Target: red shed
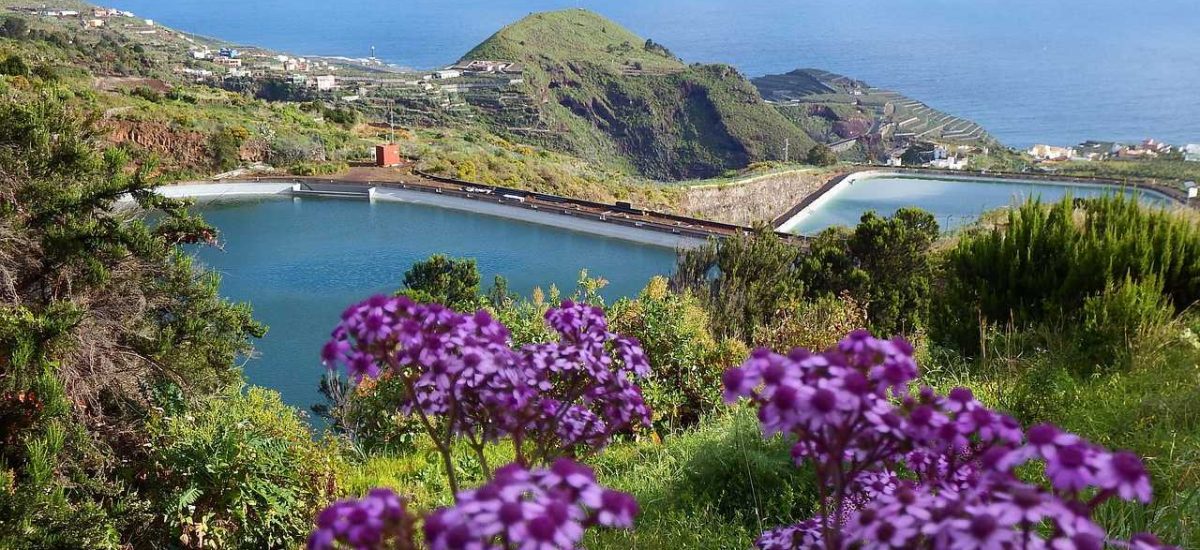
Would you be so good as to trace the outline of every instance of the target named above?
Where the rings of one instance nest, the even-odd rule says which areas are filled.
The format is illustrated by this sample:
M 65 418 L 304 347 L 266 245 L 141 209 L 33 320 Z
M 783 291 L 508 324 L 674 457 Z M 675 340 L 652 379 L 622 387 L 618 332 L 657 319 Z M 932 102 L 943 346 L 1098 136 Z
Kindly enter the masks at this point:
M 384 167 L 395 166 L 401 164 L 398 146 L 397 144 L 382 144 L 375 147 L 376 166 Z

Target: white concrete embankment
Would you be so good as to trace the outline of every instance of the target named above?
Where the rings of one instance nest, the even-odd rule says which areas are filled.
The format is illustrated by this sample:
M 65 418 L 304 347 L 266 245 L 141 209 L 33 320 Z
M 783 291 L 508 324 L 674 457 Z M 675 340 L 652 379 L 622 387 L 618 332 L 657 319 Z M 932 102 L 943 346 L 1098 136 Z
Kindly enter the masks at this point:
M 375 189 L 374 200 L 411 203 L 451 209 L 509 219 L 668 248 L 690 248 L 705 243 L 703 239 L 624 225 L 577 216 L 564 215 L 501 202 L 494 198 L 481 196 L 477 199 L 469 199 L 426 192 L 385 187 L 379 187 Z M 171 197 L 191 197 L 204 200 L 238 199 L 258 196 L 289 195 L 292 183 L 223 182 L 219 183 L 193 183 L 165 186 L 156 189 L 162 194 Z
M 844 179 L 815 199 L 802 210 L 778 226 L 775 230 L 791 234 L 799 224 L 844 190 L 852 186 L 857 182 L 868 179 L 894 177 L 947 181 L 976 182 L 1001 182 L 1011 184 L 1027 184 L 1035 186 L 1047 186 L 1092 187 L 1119 189 L 1123 188 L 1120 184 L 1069 180 L 1025 179 L 1003 176 L 953 175 L 936 174 L 924 175 L 918 173 L 882 170 L 873 170 L 849 174 Z M 1129 189 L 1161 201 L 1165 204 L 1178 204 L 1178 200 L 1158 191 L 1148 188 L 1136 188 L 1130 185 Z

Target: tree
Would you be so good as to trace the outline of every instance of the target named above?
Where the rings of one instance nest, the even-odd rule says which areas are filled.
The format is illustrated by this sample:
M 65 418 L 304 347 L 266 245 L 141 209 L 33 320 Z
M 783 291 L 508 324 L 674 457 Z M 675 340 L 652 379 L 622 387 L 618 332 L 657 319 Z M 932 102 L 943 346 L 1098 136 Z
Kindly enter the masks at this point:
M 809 253 L 799 261 L 800 276 L 805 282 L 809 297 L 836 296 L 845 292 L 867 307 L 870 329 L 882 334 L 910 334 L 922 325 L 927 316 L 932 275 L 931 246 L 939 234 L 938 225 L 931 214 L 914 208 L 902 208 L 889 218 L 867 211 L 854 229 L 830 228 L 819 234 L 810 245 Z
M 838 159 L 835 153 L 827 145 L 821 144 L 816 144 L 808 152 L 805 159 L 807 164 L 818 166 L 831 166 L 837 164 Z
M 688 289 L 701 299 L 711 314 L 715 332 L 720 335 L 739 339 L 747 343 L 753 342 L 755 328 L 768 322 L 780 308 L 803 295 L 804 286 L 795 267 L 801 255 L 801 249 L 795 245 L 785 241 L 768 226 L 761 225 L 748 235 L 739 235 L 680 253 L 671 285 L 677 290 Z
M 416 263 L 404 274 L 402 294 L 406 294 L 415 299 L 421 298 L 425 301 L 435 301 L 459 311 L 474 310 L 479 305 L 480 284 L 481 278 L 474 259 L 454 259 L 438 253 L 427 259 Z
M 146 175 L 153 165 L 130 168 L 128 155 L 119 149 L 100 152 L 94 119 L 65 105 L 58 95 L 35 92 L 0 103 L 0 192 L 4 205 L 0 210 L 0 297 L 0 428 L 5 442 L 0 448 L 0 517 L 20 520 L 0 522 L 0 547 L 115 547 L 126 541 L 140 547 L 163 546 L 167 541 L 146 541 L 141 527 L 153 521 L 144 495 L 159 476 L 146 456 L 146 420 L 158 406 L 158 396 L 167 386 L 199 399 L 241 380 L 235 361 L 250 351 L 249 339 L 264 332 L 251 318 L 248 306 L 227 303 L 217 292 L 217 276 L 197 269 L 177 245 L 212 241 L 215 231 L 187 212 L 187 202 L 158 195 Z M 147 215 L 134 217 L 117 201 L 127 196 Z M 8 423 L 11 409 L 18 409 L 20 422 Z

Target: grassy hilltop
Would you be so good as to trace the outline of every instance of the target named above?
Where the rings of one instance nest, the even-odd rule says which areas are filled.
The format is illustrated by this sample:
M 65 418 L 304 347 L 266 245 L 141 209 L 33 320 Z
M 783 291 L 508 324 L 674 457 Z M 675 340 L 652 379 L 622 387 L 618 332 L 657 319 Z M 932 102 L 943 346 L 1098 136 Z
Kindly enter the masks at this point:
M 504 28 L 466 54 L 464 60 L 503 60 L 520 62 L 524 67 L 524 89 L 536 114 L 537 128 L 514 128 L 518 124 L 501 111 L 485 117 L 498 129 L 525 134 L 592 160 L 624 164 L 651 178 L 671 180 L 714 176 L 756 161 L 782 159 L 786 140 L 790 140 L 793 153 L 804 151 L 814 143 L 801 129 L 763 101 L 755 87 L 734 68 L 724 65 L 686 65 L 663 46 L 638 36 L 599 15 L 578 9 L 533 14 Z

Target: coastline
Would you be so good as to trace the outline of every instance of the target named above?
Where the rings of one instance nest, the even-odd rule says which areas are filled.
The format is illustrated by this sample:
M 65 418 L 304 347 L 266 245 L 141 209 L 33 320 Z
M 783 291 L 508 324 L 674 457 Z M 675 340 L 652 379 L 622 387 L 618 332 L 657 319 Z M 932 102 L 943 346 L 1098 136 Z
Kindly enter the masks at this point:
M 502 201 L 496 202 L 458 197 L 381 185 L 376 185 L 372 200 L 409 203 L 456 210 L 557 228 L 670 249 L 691 248 L 704 244 L 707 240 L 696 236 L 668 233 L 663 231 L 587 218 L 581 215 L 571 216 L 521 207 Z M 156 191 L 165 196 L 176 198 L 193 198 L 203 201 L 238 200 L 256 197 L 292 197 L 293 182 L 260 182 L 234 181 L 217 183 L 189 182 L 158 187 Z

